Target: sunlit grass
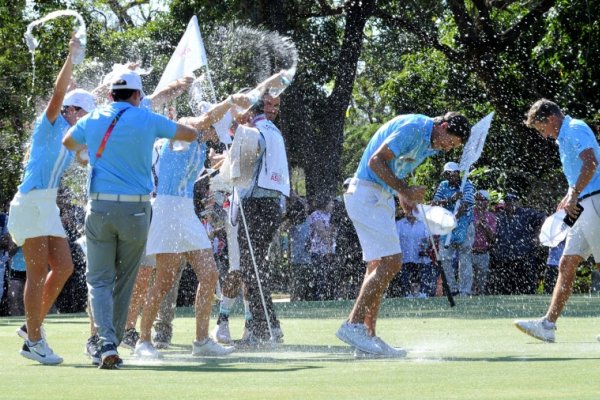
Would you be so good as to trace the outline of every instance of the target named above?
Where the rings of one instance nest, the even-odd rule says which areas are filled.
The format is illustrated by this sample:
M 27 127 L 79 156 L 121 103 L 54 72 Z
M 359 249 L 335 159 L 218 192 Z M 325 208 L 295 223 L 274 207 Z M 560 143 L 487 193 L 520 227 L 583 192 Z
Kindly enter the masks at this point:
M 128 350 L 120 349 L 126 364 L 121 371 L 104 371 L 93 367 L 83 353 L 84 343 L 89 334 L 89 324 L 84 315 L 57 315 L 49 317 L 46 324 L 50 344 L 66 361 L 59 367 L 46 367 L 22 358 L 18 353 L 21 343 L 14 330 L 23 322 L 21 318 L 0 318 L 0 399 L 236 399 L 564 399 L 596 399 L 600 397 L 600 386 L 596 378 L 600 368 L 600 345 L 595 338 L 600 331 L 600 297 L 573 297 L 558 325 L 557 344 L 545 344 L 522 334 L 512 326 L 512 319 L 519 317 L 537 317 L 543 314 L 549 299 L 544 296 L 457 298 L 457 307 L 450 309 L 444 299 L 407 300 L 403 299 L 385 300 L 378 325 L 379 334 L 389 342 L 409 349 L 408 358 L 401 360 L 354 360 L 352 350 L 335 338 L 334 333 L 350 309 L 352 302 L 277 303 L 278 310 L 285 336 L 285 344 L 274 349 L 238 352 L 226 358 L 195 358 L 190 355 L 194 327 L 191 309 L 179 309 L 175 325 L 174 345 L 160 362 L 142 362 L 131 357 Z M 231 319 L 232 335 L 239 337 L 244 326 L 240 312 Z

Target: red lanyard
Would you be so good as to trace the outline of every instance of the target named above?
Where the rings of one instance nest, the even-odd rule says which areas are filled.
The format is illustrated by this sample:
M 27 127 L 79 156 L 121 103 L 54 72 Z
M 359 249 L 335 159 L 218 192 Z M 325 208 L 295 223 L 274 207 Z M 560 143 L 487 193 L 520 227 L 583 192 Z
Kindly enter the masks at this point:
M 117 114 L 109 126 L 105 134 L 96 154 L 96 158 L 99 159 L 104 151 L 107 142 L 114 128 L 114 127 L 122 115 L 129 107 L 127 107 L 118 112 Z

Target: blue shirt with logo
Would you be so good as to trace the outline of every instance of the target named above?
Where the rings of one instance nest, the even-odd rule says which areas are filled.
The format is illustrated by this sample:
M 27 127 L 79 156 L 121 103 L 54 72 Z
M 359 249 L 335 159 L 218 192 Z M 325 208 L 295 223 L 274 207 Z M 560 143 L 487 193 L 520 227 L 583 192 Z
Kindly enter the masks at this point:
M 473 222 L 474 217 L 474 213 L 473 209 L 475 200 L 474 197 L 475 189 L 471 182 L 467 180 L 464 187 L 461 202 L 467 204 L 466 211 L 458 218 L 456 227 L 452 232 L 451 243 L 462 244 L 466 238 L 469 225 Z M 433 199 L 435 201 L 446 200 L 451 198 L 456 193 L 460 191 L 460 185 L 455 187 L 450 185 L 448 181 L 444 180 L 440 184 L 437 189 Z M 456 202 L 452 202 L 445 205 L 446 209 L 454 212 Z M 445 236 L 440 239 L 445 242 Z
M 206 157 L 206 145 L 193 141 L 186 151 L 173 151 L 169 143 L 165 143 L 162 147 L 159 161 L 157 194 L 193 198 L 193 191 L 195 182 L 203 168 Z
M 559 154 L 563 167 L 563 171 L 570 186 L 574 186 L 580 174 L 583 162 L 579 156 L 585 149 L 593 149 L 596 158 L 600 163 L 600 147 L 590 127 L 582 120 L 574 119 L 567 115 L 564 119 L 562 124 L 556 141 L 559 147 Z M 581 196 L 600 190 L 600 169 L 597 168 L 591 180 L 588 184 L 582 191 L 580 195 Z
M 98 108 L 80 120 L 72 129 L 72 136 L 74 140 L 88 147 L 90 174 L 89 192 L 132 195 L 148 195 L 153 188 L 151 173 L 153 144 L 157 138 L 173 138 L 176 132 L 176 123 L 163 116 L 141 108 L 133 106 L 126 102 L 115 102 L 106 106 Z M 114 119 L 118 112 L 127 108 L 116 124 L 107 142 L 100 159 L 95 156 L 110 124 Z
M 371 170 L 368 165 L 369 160 L 378 149 L 384 144 L 396 155 L 392 160 L 388 161 L 388 165 L 395 175 L 400 179 L 404 178 L 420 165 L 426 158 L 437 153 L 431 146 L 431 134 L 434 124 L 432 119 L 424 115 L 410 114 L 398 116 L 381 126 L 370 140 L 364 152 L 355 175 L 356 178 L 377 183 L 390 193 L 394 193 L 393 189 Z
M 41 189 L 49 189 L 58 188 L 62 176 L 64 172 L 73 160 L 74 154 L 65 148 L 62 144 L 63 136 L 70 127 L 68 121 L 60 114 L 53 124 L 49 121 L 46 112 L 36 120 L 31 140 L 29 159 L 25 168 L 22 182 L 18 189 L 20 193 L 27 193 L 32 190 Z

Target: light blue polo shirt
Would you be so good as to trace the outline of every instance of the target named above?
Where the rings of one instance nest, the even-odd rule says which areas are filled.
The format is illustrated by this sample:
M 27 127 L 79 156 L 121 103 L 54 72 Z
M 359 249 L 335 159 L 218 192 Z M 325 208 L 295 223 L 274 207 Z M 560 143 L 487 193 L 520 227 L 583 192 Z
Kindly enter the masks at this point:
M 595 137 L 593 132 L 585 122 L 581 120 L 575 119 L 567 115 L 564 119 L 562 124 L 556 141 L 559 147 L 559 152 L 564 174 L 568 182 L 569 186 L 574 186 L 580 174 L 583 163 L 579 156 L 586 149 L 593 149 L 596 158 L 600 163 L 600 147 Z M 581 191 L 580 197 L 593 192 L 600 190 L 600 168 L 597 168 L 591 180 L 585 188 Z
M 114 102 L 103 107 L 98 108 L 80 120 L 72 129 L 72 136 L 74 140 L 88 147 L 90 174 L 89 192 L 132 195 L 148 195 L 153 189 L 151 173 L 153 143 L 158 138 L 173 138 L 176 131 L 176 123 L 163 116 L 141 108 L 133 106 L 126 102 Z M 111 122 L 119 111 L 125 108 L 129 108 L 122 115 L 115 126 L 106 144 L 105 149 L 100 159 L 96 159 L 96 154 Z
M 398 116 L 381 126 L 370 140 L 364 152 L 355 175 L 356 178 L 377 183 L 390 193 L 395 191 L 380 179 L 368 166 L 369 158 L 385 143 L 394 154 L 395 158 L 389 161 L 388 165 L 399 180 L 404 178 L 420 165 L 426 158 L 438 152 L 431 148 L 431 134 L 434 124 L 432 119 L 424 115 L 409 114 Z
M 49 189 L 58 188 L 62 176 L 64 172 L 73 160 L 74 154 L 65 148 L 62 144 L 62 140 L 65 133 L 70 127 L 68 121 L 60 114 L 53 124 L 49 121 L 45 112 L 36 121 L 31 140 L 29 159 L 25 168 L 22 182 L 18 189 L 20 193 L 27 193 L 32 190 L 41 189 Z
M 468 179 L 465 185 L 461 202 L 467 203 L 467 209 L 463 215 L 457 220 L 457 226 L 452 232 L 451 243 L 461 244 L 466 239 L 469 225 L 473 222 L 474 216 L 473 210 L 475 201 L 474 196 L 475 190 L 473 185 Z M 460 185 L 457 187 L 450 186 L 449 181 L 444 180 L 439 185 L 434 195 L 433 200 L 436 201 L 449 199 L 456 193 L 460 191 Z M 445 208 L 450 211 L 454 212 L 456 202 L 446 204 Z M 445 235 L 440 239 L 445 242 Z
M 166 195 L 193 198 L 193 191 L 195 182 L 203 168 L 206 157 L 206 145 L 193 141 L 187 150 L 183 151 L 173 151 L 167 142 L 162 147 L 159 162 L 157 195 Z

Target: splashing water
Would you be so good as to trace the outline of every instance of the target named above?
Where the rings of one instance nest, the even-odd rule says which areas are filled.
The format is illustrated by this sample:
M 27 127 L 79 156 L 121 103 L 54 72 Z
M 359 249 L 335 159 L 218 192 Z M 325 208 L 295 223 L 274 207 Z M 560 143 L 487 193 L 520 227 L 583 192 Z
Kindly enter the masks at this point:
M 31 53 L 32 65 L 32 91 L 35 86 L 35 62 L 34 51 L 39 45 L 39 41 L 34 37 L 32 32 L 34 27 L 35 27 L 53 19 L 64 16 L 72 16 L 78 19 L 79 25 L 75 36 L 80 40 L 81 46 L 78 53 L 74 54 L 73 61 L 74 64 L 79 64 L 82 62 L 85 55 L 86 39 L 86 25 L 82 16 L 74 10 L 59 10 L 50 13 L 43 17 L 32 22 L 28 25 L 24 36 L 26 44 Z
M 283 71 L 282 87 L 280 91 L 275 90 L 270 93 L 276 97 L 288 87 L 296 73 L 298 54 L 295 45 L 290 38 L 262 29 L 243 26 L 231 26 L 220 28 L 206 43 L 209 60 L 213 59 L 220 60 L 218 66 L 213 64 L 213 74 L 218 96 L 224 96 L 243 87 L 254 87 L 275 73 Z

